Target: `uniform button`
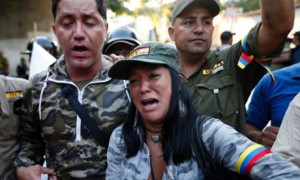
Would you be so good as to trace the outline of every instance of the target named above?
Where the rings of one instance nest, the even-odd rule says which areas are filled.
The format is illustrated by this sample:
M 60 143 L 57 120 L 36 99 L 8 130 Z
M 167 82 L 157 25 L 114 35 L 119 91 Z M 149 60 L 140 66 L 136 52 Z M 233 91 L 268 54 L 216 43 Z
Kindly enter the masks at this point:
M 219 94 L 219 89 L 213 89 L 213 93 L 215 94 Z
M 173 167 L 169 167 L 169 170 L 168 171 L 172 173 L 173 171 Z

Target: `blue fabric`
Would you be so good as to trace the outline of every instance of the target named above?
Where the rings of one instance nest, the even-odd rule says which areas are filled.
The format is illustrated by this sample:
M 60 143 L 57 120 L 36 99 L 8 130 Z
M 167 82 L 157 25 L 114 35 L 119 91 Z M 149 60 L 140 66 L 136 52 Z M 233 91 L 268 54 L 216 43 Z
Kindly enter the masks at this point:
M 271 82 L 270 74 L 266 74 L 260 81 L 255 88 L 249 105 L 247 111 L 247 117 L 246 122 L 261 130 L 265 127 L 271 119 L 271 125 L 274 126 L 279 127 L 290 102 L 296 95 L 300 90 L 300 63 L 293 65 L 273 72 L 276 82 L 275 84 Z

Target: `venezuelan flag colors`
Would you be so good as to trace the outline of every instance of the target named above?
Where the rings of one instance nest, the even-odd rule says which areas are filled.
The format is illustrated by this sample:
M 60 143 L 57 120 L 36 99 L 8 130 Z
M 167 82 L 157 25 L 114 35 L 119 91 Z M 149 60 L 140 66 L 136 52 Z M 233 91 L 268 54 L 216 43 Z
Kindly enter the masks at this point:
M 246 149 L 241 155 L 238 160 L 236 165 L 236 169 L 241 175 L 245 175 L 249 176 L 251 170 L 255 163 L 260 159 L 267 154 L 271 153 L 271 151 L 265 147 L 259 144 L 254 144 Z
M 275 78 L 270 68 L 267 64 L 260 63 L 260 65 L 264 67 L 269 73 L 271 79 L 274 84 L 275 82 Z
M 244 69 L 247 65 L 251 63 L 254 57 L 251 55 L 249 56 L 244 53 L 243 52 L 239 60 L 238 65 L 241 69 Z
M 242 43 L 243 52 L 240 57 L 238 62 L 238 66 L 242 69 L 243 69 L 254 60 L 258 63 L 264 68 L 266 69 L 266 70 L 270 75 L 272 82 L 275 83 L 275 79 L 270 68 L 268 64 L 267 64 L 264 62 L 271 61 L 271 58 L 256 58 L 252 55 L 251 55 L 247 52 L 247 48 L 246 43 L 247 35 L 244 39 L 243 37 L 241 44 Z

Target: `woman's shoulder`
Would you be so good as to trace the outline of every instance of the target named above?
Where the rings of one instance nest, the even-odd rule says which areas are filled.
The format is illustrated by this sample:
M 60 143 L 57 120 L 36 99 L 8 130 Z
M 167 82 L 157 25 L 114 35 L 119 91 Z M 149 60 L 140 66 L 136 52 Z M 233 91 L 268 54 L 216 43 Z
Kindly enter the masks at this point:
M 120 141 L 122 136 L 122 130 L 123 124 L 122 124 L 118 126 L 113 130 L 111 137 L 113 140 L 117 140 Z
M 114 129 L 114 130 L 110 138 L 110 144 L 114 144 L 114 146 L 116 146 L 121 149 L 124 149 L 126 147 L 125 144 L 124 137 L 122 133 L 123 124 L 120 125 Z

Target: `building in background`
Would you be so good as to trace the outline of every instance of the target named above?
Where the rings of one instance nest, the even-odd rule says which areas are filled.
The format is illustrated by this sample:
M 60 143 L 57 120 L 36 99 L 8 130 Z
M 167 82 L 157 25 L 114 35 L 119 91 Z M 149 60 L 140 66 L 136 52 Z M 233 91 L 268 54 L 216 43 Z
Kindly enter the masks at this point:
M 29 1 L 20 1 L 18 5 L 23 7 L 14 6 L 10 9 L 7 9 L 6 3 L 11 2 L 7 0 L 5 1 L 0 1 L 0 22 L 2 25 L 0 28 L 0 50 L 9 61 L 10 65 L 10 76 L 17 76 L 15 69 L 22 57 L 28 58 L 27 56 L 23 56 L 19 53 L 24 50 L 29 40 L 37 36 L 45 36 L 56 39 L 50 27 L 53 21 L 50 10 L 51 1 L 38 1 L 33 5 L 30 6 L 26 4 Z M 121 26 L 128 26 L 135 29 L 141 41 L 146 42 L 157 40 L 163 42 L 169 42 L 168 30 L 169 22 L 169 13 L 171 13 L 171 8 L 175 0 L 163 0 L 159 3 L 152 3 L 156 0 L 150 0 L 150 4 L 146 6 L 155 10 L 159 13 L 147 15 L 136 15 L 132 16 L 126 15 L 117 15 L 112 12 L 108 12 L 109 31 Z M 242 39 L 247 33 L 253 25 L 260 21 L 260 10 L 244 13 L 243 14 L 240 8 L 230 6 L 224 10 L 214 19 L 215 31 L 213 38 L 212 47 L 213 49 L 221 44 L 220 35 L 223 31 L 228 30 L 237 33 L 234 37 L 234 43 Z M 295 4 L 295 22 L 294 29 L 291 33 L 295 32 L 295 29 L 300 28 L 300 3 Z M 135 7 L 139 7 L 142 1 L 138 0 L 131 0 L 132 2 L 128 4 L 132 11 Z M 237 0 L 220 0 L 220 2 L 229 5 L 239 1 Z

